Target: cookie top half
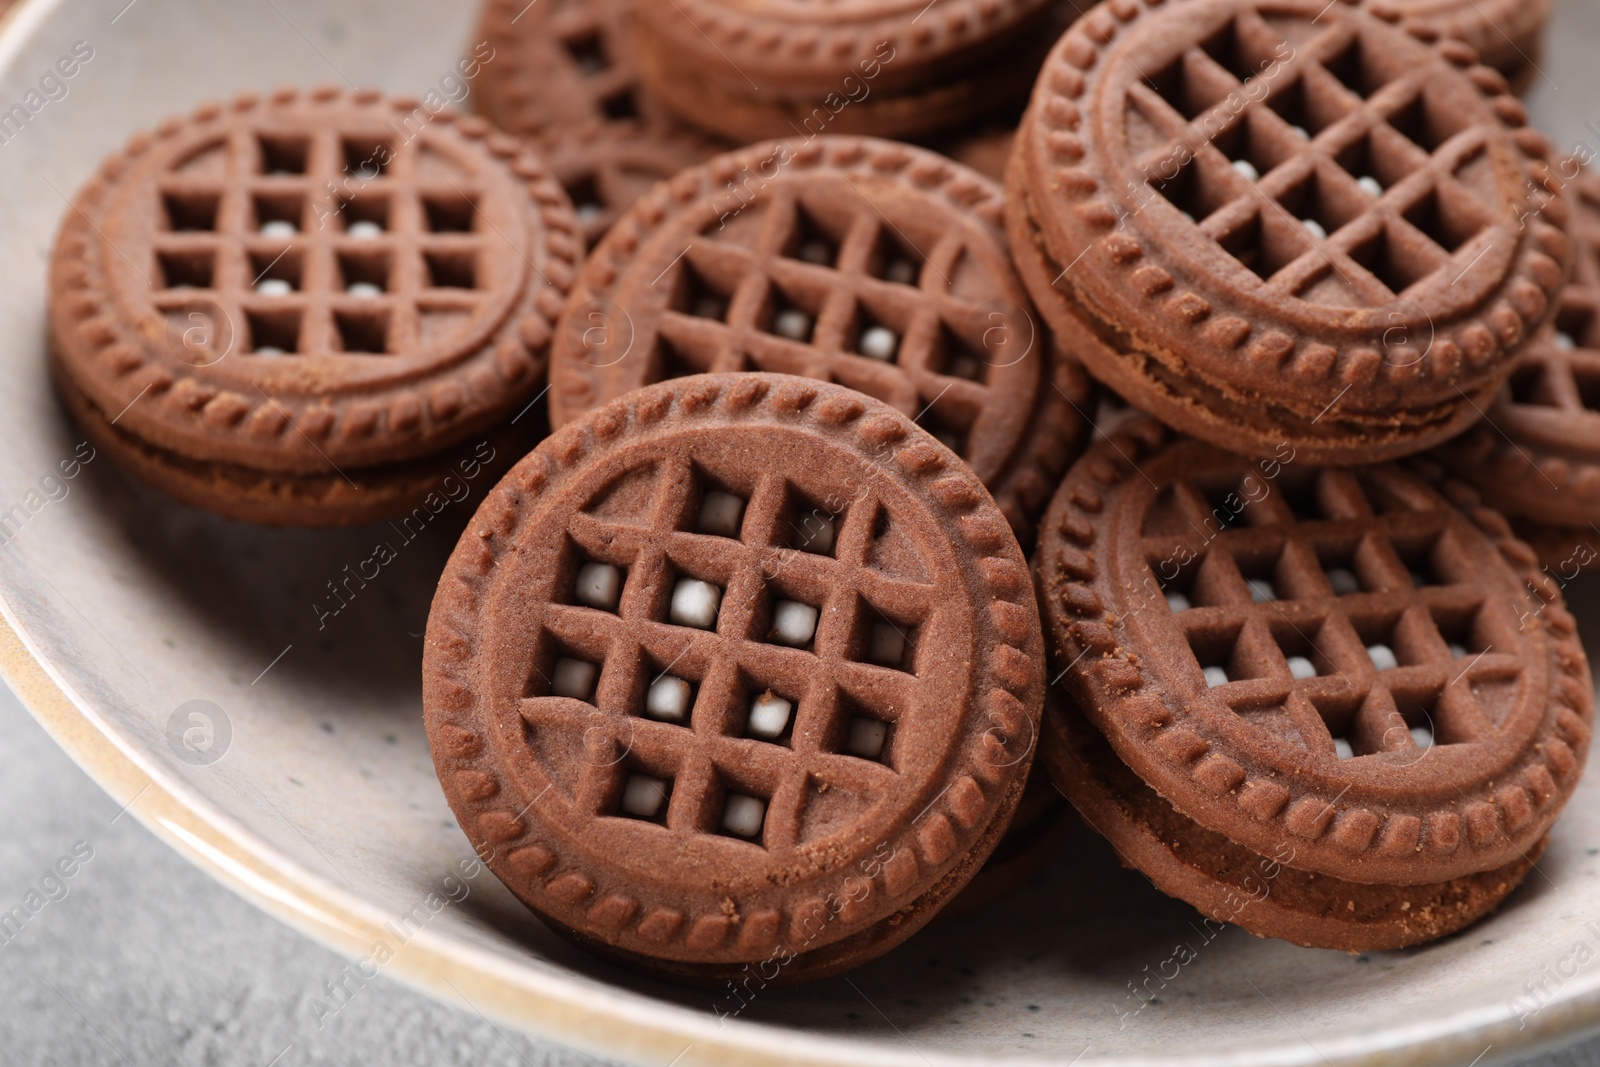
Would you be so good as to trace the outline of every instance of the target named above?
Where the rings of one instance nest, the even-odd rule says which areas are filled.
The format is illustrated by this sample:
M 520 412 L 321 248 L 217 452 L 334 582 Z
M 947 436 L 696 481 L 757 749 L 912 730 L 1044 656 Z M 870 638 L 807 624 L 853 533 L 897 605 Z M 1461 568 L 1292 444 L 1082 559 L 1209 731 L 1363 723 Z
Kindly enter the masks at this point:
M 1590 172 L 1575 173 L 1569 187 L 1573 213 L 1572 231 L 1577 251 L 1572 280 L 1562 292 L 1555 322 L 1529 349 L 1478 427 L 1442 448 L 1438 454 L 1454 471 L 1477 486 L 1493 506 L 1532 520 L 1584 527 L 1600 521 L 1600 178 Z
M 783 375 L 694 376 L 638 390 L 555 432 L 490 493 L 447 565 L 429 619 L 424 668 L 426 719 L 441 781 L 468 837 L 493 847 L 492 869 L 529 906 L 567 928 L 643 957 L 706 964 L 759 960 L 844 943 L 893 918 L 884 948 L 915 928 L 982 863 L 1023 788 L 1043 699 L 1043 649 L 1025 561 L 1008 526 L 974 475 L 903 414 L 842 387 Z
M 821 137 L 752 146 L 684 172 L 647 195 L 618 221 L 581 271 L 553 345 L 551 411 L 556 425 L 643 384 L 697 372 L 773 371 L 838 382 L 889 403 L 930 430 L 974 467 L 1026 542 L 1051 489 L 1087 434 L 1091 386 L 1079 366 L 1059 355 L 1012 267 L 1000 226 L 1004 196 L 990 180 L 929 151 L 871 138 Z
M 1041 599 L 1057 665 L 1078 702 L 1127 764 L 1186 817 L 1263 855 L 1290 839 L 1299 866 L 1351 881 L 1419 885 L 1500 867 L 1533 847 L 1553 822 L 1578 780 L 1591 732 L 1593 692 L 1588 664 L 1558 587 L 1503 519 L 1460 483 L 1435 484 L 1405 467 L 1317 468 L 1286 455 L 1270 461 L 1240 458 L 1144 421 L 1096 447 L 1070 471 L 1046 516 L 1036 565 Z
M 1340 0 L 1112 0 L 1087 13 L 1058 43 L 1036 88 L 1015 159 L 1024 214 L 1067 290 L 1105 344 L 1141 364 L 1155 387 L 1212 407 L 1277 406 L 1298 422 L 1425 418 L 1503 380 L 1517 354 L 1552 315 L 1571 253 L 1566 208 L 1551 177 L 1547 145 L 1497 72 L 1477 63 L 1474 51 L 1375 5 L 1370 11 Z
M 478 119 L 435 110 L 416 100 L 329 88 L 244 95 L 167 120 L 106 159 L 66 212 L 51 261 L 51 337 L 58 370 L 75 391 L 129 434 L 189 458 L 292 472 L 371 466 L 425 455 L 483 430 L 526 403 L 544 376 L 551 327 L 583 251 L 583 239 L 566 195 L 535 154 Z

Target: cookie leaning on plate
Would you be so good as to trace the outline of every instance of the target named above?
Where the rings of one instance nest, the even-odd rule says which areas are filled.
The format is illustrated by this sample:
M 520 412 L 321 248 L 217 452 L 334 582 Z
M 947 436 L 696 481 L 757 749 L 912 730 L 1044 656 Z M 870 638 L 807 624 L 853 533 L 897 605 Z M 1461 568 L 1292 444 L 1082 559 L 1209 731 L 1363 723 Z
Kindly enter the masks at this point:
M 1571 258 L 1565 210 L 1547 161 L 1548 147 L 1500 76 L 1458 41 L 1429 42 L 1365 9 L 1327 0 L 1177 0 L 1153 6 L 1115 0 L 1089 12 L 1057 43 L 1036 88 L 1008 174 L 1008 228 L 1020 271 L 1045 317 L 1089 370 L 1134 403 L 1174 426 L 1237 451 L 1268 456 L 1286 442 L 1305 459 L 1346 463 L 1373 461 L 1423 449 L 1467 428 L 1510 372 L 1517 355 L 1550 319 Z
M 1530 867 L 1581 773 L 1592 729 L 1593 690 L 1587 661 L 1559 589 L 1503 520 L 1462 483 L 1435 484 L 1392 464 L 1350 470 L 1238 457 L 1144 421 L 1093 448 L 1065 478 L 1043 525 L 1036 572 L 1051 650 L 1073 702 L 1047 708 L 1043 758 L 1082 814 L 1165 891 L 1254 932 L 1314 946 L 1358 950 L 1415 944 L 1461 928 L 1497 905 Z
M 553 344 L 551 411 L 557 426 L 640 385 L 694 372 L 764 370 L 835 381 L 888 402 L 932 431 L 970 463 L 993 493 L 1025 544 L 1053 486 L 1087 435 L 1092 392 L 1088 378 L 1040 326 L 1013 270 L 1000 227 L 1003 197 L 996 184 L 932 152 L 876 139 L 827 137 L 751 146 L 679 175 L 649 194 L 617 222 L 583 267 Z
M 83 186 L 62 224 L 51 259 L 51 368 L 64 402 L 98 446 L 150 485 L 225 516 L 276 524 L 331 525 L 375 520 L 409 511 L 454 463 L 527 406 L 544 378 L 551 327 L 584 246 L 567 197 L 538 158 L 482 121 L 372 92 L 318 89 L 242 95 L 136 135 Z
M 764 981 L 803 981 L 866 962 L 911 935 L 969 880 L 999 840 L 1025 787 L 1043 692 L 1043 648 L 1026 563 L 1004 519 L 970 469 L 901 413 L 840 386 L 774 374 L 693 376 L 637 390 L 556 431 L 489 493 L 447 565 L 430 614 L 424 656 L 425 718 L 440 779 L 461 825 L 491 868 L 531 909 L 584 944 L 678 978 L 711 981 L 759 969 Z

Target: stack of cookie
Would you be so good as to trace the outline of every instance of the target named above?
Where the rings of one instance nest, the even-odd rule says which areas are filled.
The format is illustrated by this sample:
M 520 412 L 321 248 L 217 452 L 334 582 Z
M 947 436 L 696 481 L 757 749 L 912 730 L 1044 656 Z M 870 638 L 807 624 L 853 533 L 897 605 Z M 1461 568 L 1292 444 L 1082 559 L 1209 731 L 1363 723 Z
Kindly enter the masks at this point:
M 1059 0 L 947 0 L 934 6 L 918 0 L 852 0 L 820 6 L 777 1 L 686 0 L 676 4 L 637 4 L 636 58 L 643 84 L 684 120 L 736 141 L 858 133 L 904 138 L 933 136 L 992 115 L 1025 96 L 1044 50 L 1060 29 L 1063 12 Z
M 533 140 L 571 198 L 589 243 L 599 238 L 617 215 L 657 182 L 718 152 L 720 147 L 679 123 L 640 85 L 633 58 L 633 4 L 627 0 L 485 0 L 475 33 L 490 58 L 482 62 L 475 102 L 479 112 L 504 131 Z
M 1086 11 L 1058 0 L 849 0 L 836 4 L 487 0 L 473 62 L 483 120 L 367 91 L 250 93 L 135 137 L 84 186 L 52 258 L 52 368 L 64 403 L 98 444 L 146 483 L 219 514 L 271 524 L 331 525 L 406 514 L 454 479 L 508 466 L 536 435 L 546 380 L 553 431 L 485 499 L 440 578 L 423 659 L 426 722 L 443 788 L 479 855 L 528 907 L 582 945 L 674 980 L 774 984 L 834 974 L 889 951 L 941 912 L 964 914 L 1039 872 L 1069 821 L 1057 789 L 1151 881 L 1218 920 L 1306 945 L 1361 950 L 1414 945 L 1458 930 L 1498 907 L 1536 863 L 1587 756 L 1593 701 L 1589 668 L 1559 586 L 1491 505 L 1567 526 L 1551 540 L 1569 545 L 1600 519 L 1600 446 L 1587 443 L 1599 405 L 1600 186 L 1550 158 L 1504 78 L 1461 40 L 1491 25 L 1523 49 L 1542 7 L 1391 0 L 1114 0 Z M 977 168 L 883 136 L 939 142 Z M 1035 90 L 1014 138 L 1006 116 L 1029 84 Z

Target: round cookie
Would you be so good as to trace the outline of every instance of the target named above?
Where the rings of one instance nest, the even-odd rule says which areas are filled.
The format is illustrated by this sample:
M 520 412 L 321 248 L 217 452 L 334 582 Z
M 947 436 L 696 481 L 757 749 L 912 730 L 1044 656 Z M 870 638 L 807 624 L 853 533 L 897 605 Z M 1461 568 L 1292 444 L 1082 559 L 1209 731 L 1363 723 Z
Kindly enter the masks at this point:
M 1496 68 L 1515 84 L 1530 82 L 1536 71 L 1536 61 L 1542 51 L 1541 36 L 1551 10 L 1551 0 L 1366 0 L 1374 9 L 1420 25 L 1440 36 L 1461 40 L 1475 49 L 1486 63 Z
M 1036 762 L 1018 807 L 1005 833 L 988 860 L 973 878 L 939 915 L 940 921 L 975 915 L 1007 897 L 1043 873 L 1062 846 L 1074 823 L 1072 807 L 1053 783 L 1042 762 Z
M 1026 293 L 1014 274 L 999 225 L 1003 201 L 996 185 L 932 152 L 874 139 L 827 137 L 809 141 L 768 143 L 724 155 L 655 189 L 614 225 L 583 267 L 553 344 L 551 408 L 555 426 L 645 383 L 696 372 L 764 370 L 831 379 L 890 403 L 934 432 L 970 463 L 993 493 L 1024 543 L 1031 541 L 1033 522 L 1087 433 L 1092 392 L 1088 378 L 1037 323 Z
M 475 34 L 493 50 L 480 69 L 475 108 L 499 128 L 524 136 L 541 137 L 565 126 L 584 126 L 594 122 L 646 120 L 653 125 L 667 119 L 662 108 L 641 91 L 633 58 L 633 3 L 624 0 L 484 0 Z
M 1178 0 L 1154 6 L 1115 0 L 1087 13 L 1057 44 L 1038 83 L 1008 174 L 1008 226 L 1019 270 L 1045 317 L 1092 374 L 1170 425 L 1241 452 L 1267 456 L 1287 444 L 1309 461 L 1351 463 L 1401 456 L 1445 440 L 1476 420 L 1529 341 L 1552 317 L 1573 250 L 1546 145 L 1500 77 L 1460 41 L 1432 43 L 1372 12 L 1335 0 Z
M 774 374 L 688 377 L 634 391 L 554 433 L 490 492 L 447 565 L 429 619 L 424 658 L 424 714 L 441 782 L 460 823 L 498 877 L 531 908 L 585 945 L 684 981 L 732 979 L 758 968 L 764 983 L 799 981 L 838 972 L 879 955 L 915 932 L 984 864 L 1024 792 L 1043 695 L 1043 647 L 1025 560 L 998 508 L 964 464 L 898 411 L 839 386 Z
M 907 139 L 928 136 L 1000 113 L 1024 99 L 1049 44 L 1060 31 L 1063 6 L 1053 0 L 945 0 L 932 6 L 924 0 L 844 0 L 822 6 L 791 0 L 683 0 L 672 4 L 638 4 L 635 55 L 642 83 L 685 121 L 739 142 L 794 135 L 859 134 Z
M 543 382 L 552 323 L 584 249 L 566 194 L 533 154 L 475 118 L 430 112 L 412 100 L 328 88 L 243 95 L 136 135 L 84 185 L 62 223 L 49 268 L 52 373 L 65 402 L 97 443 L 144 481 L 222 515 L 267 523 L 323 525 L 368 521 L 409 510 L 443 474 L 526 408 Z
M 1288 837 L 1267 855 L 1255 853 L 1187 819 L 1117 758 L 1105 740 L 1074 706 L 1051 704 L 1040 761 L 1067 790 L 1086 823 L 1111 842 L 1125 866 L 1142 872 L 1159 890 L 1192 904 L 1211 920 L 1239 926 L 1257 936 L 1279 938 L 1306 947 L 1356 952 L 1392 950 L 1420 944 L 1453 933 L 1488 915 L 1516 888 L 1544 851 L 1548 838 L 1542 838 L 1504 867 L 1440 883 L 1402 886 L 1362 884 L 1293 869 L 1298 842 Z
M 1047 630 L 1068 690 L 1124 763 L 1185 818 L 1261 857 L 1291 843 L 1294 869 L 1364 884 L 1419 887 L 1504 868 L 1534 851 L 1572 793 L 1587 752 L 1594 706 L 1589 667 L 1558 586 L 1504 521 L 1461 482 L 1442 485 L 1394 464 L 1356 469 L 1319 468 L 1294 459 L 1250 460 L 1171 434 L 1148 420 L 1095 447 L 1068 473 L 1044 521 L 1036 569 Z
M 1600 520 L 1600 178 L 1583 171 L 1569 185 L 1576 264 L 1572 280 L 1562 292 L 1554 325 L 1532 344 L 1478 426 L 1438 450 L 1438 456 L 1460 476 L 1478 488 L 1492 506 L 1529 521 L 1584 530 Z
M 722 152 L 722 148 L 677 126 L 656 122 L 604 122 L 560 129 L 538 142 L 543 156 L 573 202 L 588 245 L 592 247 L 622 213 L 657 184 Z

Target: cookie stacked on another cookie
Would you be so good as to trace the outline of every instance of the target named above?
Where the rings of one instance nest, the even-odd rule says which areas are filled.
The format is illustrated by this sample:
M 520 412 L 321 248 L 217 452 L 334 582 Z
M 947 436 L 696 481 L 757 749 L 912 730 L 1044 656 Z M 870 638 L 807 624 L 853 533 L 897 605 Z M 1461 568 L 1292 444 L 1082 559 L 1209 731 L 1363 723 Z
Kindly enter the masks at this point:
M 736 141 L 827 134 L 861 134 L 908 139 L 937 135 L 1002 112 L 1025 98 L 1045 49 L 1060 31 L 1064 5 L 1055 0 L 846 0 L 821 5 L 787 0 L 685 0 L 637 5 L 636 59 L 642 83 L 683 120 Z
M 1593 684 L 1573 618 L 1529 547 L 1470 488 L 1394 465 L 1344 469 L 1240 457 L 1170 432 L 1146 419 L 1092 449 L 1066 477 L 1045 520 L 1035 571 L 1051 649 L 1069 694 L 1047 708 L 1042 758 L 1089 824 L 1110 839 L 1128 864 L 1214 919 L 1307 946 L 1360 951 L 1416 945 L 1459 929 L 1493 910 L 1529 871 L 1580 776 L 1592 730 Z
M 1440 36 L 1460 40 L 1472 46 L 1486 63 L 1498 69 L 1520 90 L 1528 86 L 1538 74 L 1537 61 L 1542 54 L 1542 35 L 1551 11 L 1551 0 L 1367 0 L 1368 6 L 1381 13 L 1415 23 Z
M 1004 201 L 996 184 L 929 151 L 881 140 L 832 136 L 753 146 L 679 175 L 641 200 L 596 248 L 580 274 L 555 340 L 550 411 L 557 426 L 638 386 L 691 373 L 765 370 L 834 381 L 883 400 L 917 421 L 973 465 L 1026 545 L 1053 486 L 1086 438 L 1092 403 L 1089 379 L 1040 326 L 1009 260 L 1000 224 Z
M 696 134 L 675 119 L 640 86 L 632 57 L 633 5 L 629 0 L 484 0 L 476 32 L 492 51 L 492 58 L 482 63 L 476 105 L 481 114 L 505 131 L 533 139 L 574 202 L 588 242 L 597 241 L 616 216 L 654 184 L 719 152 L 721 147 Z
M 1547 159 L 1548 147 L 1498 73 L 1477 63 L 1472 48 L 1415 24 L 1395 25 L 1392 9 L 1321 0 L 1112 0 L 1087 13 L 1056 45 L 1039 80 L 1008 174 L 1008 228 L 1020 272 L 1054 331 L 1097 377 L 1168 424 L 1237 451 L 1266 456 L 1287 445 L 1309 460 L 1367 463 L 1420 450 L 1459 433 L 1477 419 L 1533 337 L 1552 319 L 1571 256 L 1566 209 Z
M 1498 394 L 1480 426 L 1438 450 L 1439 458 L 1481 491 L 1489 503 L 1514 517 L 1548 562 L 1569 577 L 1600 560 L 1600 555 L 1600 418 L 1600 176 L 1573 171 L 1569 200 L 1573 207 L 1572 231 L 1577 250 L 1574 278 L 1562 293 L 1554 325 L 1529 348 L 1507 386 Z
M 680 980 L 792 982 L 834 973 L 878 956 L 919 929 L 975 874 L 1004 832 L 1027 781 L 1044 690 L 1044 651 L 1026 561 L 998 508 L 968 467 L 901 412 L 840 386 L 776 374 L 695 375 L 631 392 L 559 430 L 517 466 L 483 503 L 446 568 L 429 618 L 424 668 L 426 722 L 441 782 L 463 828 L 494 872 L 530 907 L 583 944 Z
M 536 154 L 481 121 L 376 92 L 327 89 L 246 94 L 136 135 L 87 182 L 63 221 L 51 259 L 51 366 L 60 396 L 92 441 L 143 481 L 221 515 L 273 524 L 326 525 L 372 521 L 409 512 L 461 465 L 521 455 L 516 439 L 540 420 L 518 418 L 543 385 L 551 328 L 584 247 L 568 198 Z

